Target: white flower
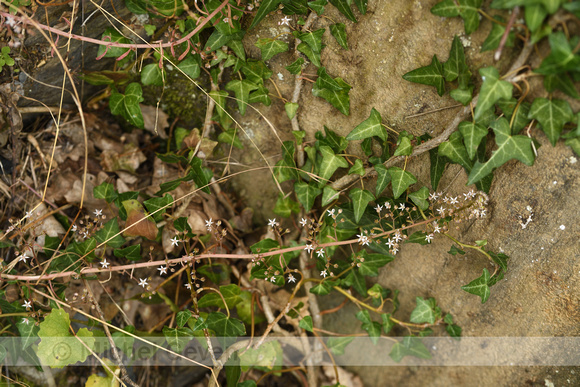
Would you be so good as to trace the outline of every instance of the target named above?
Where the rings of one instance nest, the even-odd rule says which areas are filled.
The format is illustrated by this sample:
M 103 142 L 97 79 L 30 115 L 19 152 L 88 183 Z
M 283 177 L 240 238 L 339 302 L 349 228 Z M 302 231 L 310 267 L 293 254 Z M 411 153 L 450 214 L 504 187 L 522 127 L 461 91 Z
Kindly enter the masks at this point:
M 458 204 L 458 202 L 457 197 L 454 197 L 450 198 L 450 204 Z
M 273 219 L 269 219 L 268 227 L 269 226 L 273 228 L 275 228 L 276 227 L 278 223 L 277 223 L 275 218 Z
M 138 285 L 142 286 L 144 289 L 148 284 L 148 283 L 146 279 L 141 279 L 140 278 L 139 283 Z
M 324 277 L 325 279 L 328 274 L 326 270 L 324 270 L 320 272 L 320 276 Z
M 289 274 L 288 277 L 288 281 L 294 283 L 296 282 L 296 278 L 291 274 Z
M 431 243 L 431 239 L 432 241 L 434 237 L 434 234 L 428 234 L 427 236 L 426 234 L 425 240 L 429 243 Z
M 211 231 L 211 230 L 213 223 L 212 218 L 209 218 L 211 219 L 205 221 L 206 225 L 206 228 L 209 230 L 207 231 Z
M 391 206 L 390 202 L 385 202 L 384 204 L 384 208 L 387 210 L 388 210 L 392 207 Z
M 314 250 L 313 246 L 311 244 L 307 244 L 305 247 L 305 250 L 309 253 L 313 250 Z
M 108 262 L 107 262 L 106 258 L 101 262 L 100 263 L 101 265 L 103 269 L 109 268 L 107 267 L 111 264 Z
M 176 235 L 172 240 L 171 238 L 172 246 L 178 246 L 179 242 L 178 238 L 177 237 Z
M 71 231 L 72 230 L 74 232 L 78 231 L 77 230 L 77 226 L 78 225 L 74 224 L 73 223 Z
M 433 222 L 434 232 L 439 233 L 440 233 L 441 228 L 439 226 L 436 222 Z
M 26 310 L 28 310 L 32 308 L 32 303 L 29 301 L 24 301 L 24 304 L 22 304 L 22 307 L 26 308 Z
M 362 245 L 369 245 L 370 241 L 368 237 L 364 235 L 361 234 L 356 236 L 359 238 L 358 241 L 360 243 L 362 243 Z
M 399 231 L 397 231 L 394 236 L 395 243 L 396 242 L 398 242 L 402 240 L 402 237 Z
M 188 289 L 190 290 L 191 289 L 191 285 L 189 283 L 185 283 L 185 285 L 184 286 Z
M 102 209 L 97 209 L 94 211 L 94 215 L 97 216 L 95 217 L 102 216 Z
M 441 205 L 437 210 L 437 213 L 438 211 L 440 215 L 444 216 L 445 210 Z
M 224 24 L 225 23 L 228 23 L 229 21 L 229 17 L 228 19 L 227 17 L 223 19 Z
M 331 216 L 334 217 L 335 215 L 335 209 L 331 209 L 333 210 L 327 210 L 327 216 Z
M 24 218 L 25 219 L 31 217 L 33 215 L 33 211 L 26 211 Z
M 482 209 L 481 211 L 480 209 L 480 217 L 485 217 L 486 215 L 486 209 Z M 531 222 L 531 219 L 530 220 Z
M 23 318 L 22 320 L 22 324 L 23 323 L 27 325 L 29 324 L 29 320 L 27 318 Z
M 316 252 L 318 256 L 319 258 L 320 256 L 320 258 L 324 256 L 324 250 L 322 249 L 320 250 L 319 250 Z
M 277 24 L 282 25 L 288 25 L 289 27 L 289 23 L 291 20 L 291 18 L 287 16 L 286 16 L 284 17 L 283 17 L 281 21 Z
M 403 203 L 399 205 L 399 208 L 402 212 L 405 208 L 405 204 Z
M 381 212 L 383 208 L 382 206 L 377 204 L 377 206 L 375 208 L 376 212 L 379 213 Z
M 270 280 L 270 282 L 274 283 L 276 281 L 276 277 L 274 276 L 272 276 Z
M 389 247 L 389 248 L 393 248 L 396 244 L 396 242 L 389 238 L 387 242 L 386 241 L 386 245 L 390 246 Z
M 17 257 L 19 262 L 22 261 L 26 263 L 27 259 L 31 258 L 28 256 L 28 252 L 25 251 L 25 252 L 21 254 L 21 255 Z
M 430 193 L 429 199 L 433 201 L 437 200 L 438 196 L 436 192 L 432 192 L 434 193 Z
M 160 267 L 156 269 L 159 271 L 159 275 L 162 275 L 167 273 L 167 266 L 160 266 Z
M 399 251 L 397 247 L 396 247 L 391 250 L 393 255 L 397 255 L 395 254 Z
M 446 203 L 449 201 L 449 197 L 447 195 L 443 198 L 443 202 Z
M 302 227 L 306 226 L 307 224 L 307 219 L 303 218 L 302 218 L 300 222 L 299 222 Z

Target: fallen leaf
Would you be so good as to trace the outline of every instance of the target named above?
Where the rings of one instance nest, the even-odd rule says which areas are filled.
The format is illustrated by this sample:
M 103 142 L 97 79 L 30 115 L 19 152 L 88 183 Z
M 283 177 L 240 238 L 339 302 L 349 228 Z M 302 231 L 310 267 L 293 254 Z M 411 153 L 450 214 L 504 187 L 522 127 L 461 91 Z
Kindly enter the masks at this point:
M 148 214 L 143 207 L 137 200 L 131 199 L 122 202 L 127 214 L 126 228 L 123 234 L 126 236 L 142 236 L 151 240 L 156 240 L 158 230 L 156 224 L 152 219 L 148 217 Z

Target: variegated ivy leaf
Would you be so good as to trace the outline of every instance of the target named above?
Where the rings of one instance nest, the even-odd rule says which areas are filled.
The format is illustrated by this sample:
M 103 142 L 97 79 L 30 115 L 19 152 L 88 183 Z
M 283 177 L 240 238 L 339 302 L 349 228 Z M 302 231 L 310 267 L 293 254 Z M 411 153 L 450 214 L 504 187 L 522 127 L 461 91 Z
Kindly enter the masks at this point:
M 342 90 L 330 90 L 325 88 L 319 89 L 315 83 L 312 88 L 312 94 L 317 97 L 320 97 L 326 100 L 330 103 L 342 113 L 347 116 L 349 115 L 350 111 L 350 105 L 349 92 L 352 87 L 339 77 L 333 79 L 338 83 Z
M 513 85 L 506 81 L 499 80 L 499 73 L 497 69 L 493 67 L 487 67 L 479 70 L 480 75 L 482 76 L 483 82 L 480 92 L 479 100 L 475 109 L 474 118 L 477 121 L 482 115 L 486 111 L 492 107 L 498 100 L 511 98 L 512 94 Z
M 386 142 L 387 134 L 385 128 L 381 125 L 382 119 L 380 113 L 372 107 L 369 118 L 362 122 L 350 132 L 346 138 L 348 141 L 357 140 L 362 140 L 370 137 L 377 136 Z
M 259 38 L 255 44 L 256 47 L 260 48 L 262 57 L 262 60 L 266 61 L 270 59 L 274 56 L 280 53 L 288 51 L 288 44 L 280 40 L 268 38 Z
M 470 159 L 473 160 L 475 156 L 480 143 L 482 139 L 486 136 L 488 132 L 486 128 L 481 125 L 472 122 L 468 122 L 464 121 L 459 124 L 459 130 L 463 137 L 464 143 L 468 154 Z
M 371 192 L 367 190 L 363 190 L 359 188 L 355 188 L 349 191 L 349 196 L 353 201 L 353 207 L 355 218 L 355 220 L 358 224 L 369 202 L 373 201 L 375 198 Z
M 500 23 L 493 23 L 492 27 L 488 36 L 482 45 L 481 52 L 495 50 L 498 48 L 505 31 L 505 20 L 500 16 L 496 16 L 493 18 Z M 515 32 L 510 32 L 506 41 L 505 45 L 512 48 L 515 41 Z
M 298 199 L 303 206 L 306 212 L 309 212 L 312 207 L 317 196 L 323 192 L 321 190 L 313 185 L 303 182 L 297 182 L 294 186 L 295 192 Z
M 327 146 L 320 146 L 320 151 L 322 155 L 322 159 L 320 163 L 319 171 L 319 175 L 321 179 L 320 187 L 326 184 L 330 178 L 339 167 L 344 168 L 348 168 L 349 164 L 342 156 L 337 156 L 331 148 Z
M 445 80 L 449 82 L 456 80 L 460 74 L 466 70 L 467 66 L 465 62 L 465 58 L 464 49 L 458 36 L 455 36 L 452 45 L 449 58 L 443 66 Z
M 382 164 L 375 164 L 374 168 L 378 175 L 376 185 L 376 194 L 378 198 L 380 195 L 391 181 L 391 176 L 388 172 L 387 168 Z
M 437 16 L 450 17 L 460 16 L 463 18 L 464 22 L 465 33 L 469 35 L 479 27 L 479 15 L 478 10 L 481 6 L 483 0 L 443 0 L 431 8 L 431 12 Z
M 424 211 L 429 208 L 428 196 L 429 198 L 429 191 L 427 187 L 422 187 L 421 189 L 417 191 L 410 194 L 409 195 L 409 196 L 413 202 L 417 205 L 417 207 Z
M 566 122 L 572 121 L 573 117 L 573 113 L 569 104 L 567 101 L 557 99 L 549 100 L 545 98 L 536 98 L 533 102 L 528 115 L 528 118 L 536 119 L 540 124 L 540 126 L 554 147 L 561 134 L 563 127 Z
M 337 23 L 330 26 L 330 30 L 332 35 L 334 36 L 337 41 L 344 49 L 348 50 L 348 46 L 346 32 L 346 28 L 344 24 L 342 23 Z
M 391 181 L 393 192 L 393 198 L 396 199 L 402 195 L 406 190 L 409 186 L 416 183 L 417 179 L 410 173 L 398 167 L 392 167 L 388 168 L 388 172 L 391 177 Z
M 465 168 L 466 170 L 471 171 L 472 163 L 463 141 L 463 137 L 460 132 L 453 132 L 449 138 L 448 141 L 444 142 L 439 145 L 438 152 L 439 156 L 443 156 L 447 158 L 453 162 L 458 164 Z
M 241 80 L 237 79 L 238 80 L 233 80 L 228 83 L 225 88 L 227 90 L 234 91 L 237 101 L 240 113 L 240 114 L 244 115 L 246 110 L 249 98 L 250 91 L 258 89 L 258 86 L 254 83 L 246 79 Z
M 476 161 L 469 175 L 468 186 L 475 183 L 492 173 L 494 169 L 513 159 L 516 159 L 529 166 L 533 164 L 535 157 L 531 145 L 532 139 L 526 136 L 519 135 L 511 136 L 511 132 L 508 121 L 505 117 L 501 117 L 490 125 L 495 132 L 495 141 L 498 147 L 492 154 L 488 161 L 482 164 Z
M 490 274 L 488 270 L 484 267 L 482 276 L 472 281 L 468 284 L 461 287 L 461 289 L 471 294 L 477 295 L 477 296 L 481 297 L 482 303 L 485 303 L 488 299 L 490 295 L 490 289 L 488 283 L 490 279 Z
M 403 75 L 403 79 L 411 82 L 433 86 L 437 89 L 437 92 L 439 96 L 443 95 L 445 91 L 444 85 L 445 81 L 443 73 L 443 66 L 438 60 L 436 55 L 434 55 L 431 64 L 411 71 Z

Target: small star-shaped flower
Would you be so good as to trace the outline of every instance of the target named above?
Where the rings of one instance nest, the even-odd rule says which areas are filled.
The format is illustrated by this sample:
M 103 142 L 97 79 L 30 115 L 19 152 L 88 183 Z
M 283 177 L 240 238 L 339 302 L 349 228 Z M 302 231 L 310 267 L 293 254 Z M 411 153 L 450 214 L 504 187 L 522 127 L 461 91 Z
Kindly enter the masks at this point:
M 395 243 L 396 242 L 398 242 L 402 240 L 402 237 L 399 231 L 397 231 L 394 236 Z
M 437 193 L 433 192 L 434 193 L 430 193 L 429 199 L 432 201 L 433 201 L 437 200 L 438 196 Z
M 276 281 L 276 277 L 274 276 L 272 276 L 270 280 L 270 282 L 274 283 Z
M 363 245 L 369 245 L 370 242 L 368 237 L 364 235 L 361 234 L 356 236 L 359 238 L 358 241 L 360 243 Z
M 399 205 L 399 208 L 402 212 L 405 208 L 405 204 L 403 203 Z
M 19 262 L 22 261 L 26 263 L 27 259 L 31 258 L 27 255 L 29 253 L 25 252 L 23 253 L 19 256 L 17 257 Z
M 437 210 L 437 211 L 440 215 L 444 216 L 445 210 L 441 205 Z
M 94 215 L 97 217 L 102 216 L 102 209 L 97 209 L 94 211 Z
M 389 247 L 389 248 L 393 248 L 396 244 L 396 242 L 389 238 L 387 242 L 386 241 L 386 245 L 390 246 Z
M 160 267 L 156 269 L 159 271 L 159 275 L 162 275 L 167 273 L 167 266 L 160 266 Z
M 184 287 L 185 286 L 188 290 L 191 290 L 191 285 L 189 283 L 185 283 Z
M 31 217 L 33 215 L 33 211 L 26 211 L 24 218 L 25 219 Z
M 24 304 L 22 304 L 22 307 L 26 308 L 26 310 L 30 310 L 32 307 L 32 303 L 29 301 L 24 301 Z
M 138 285 L 142 286 L 144 289 L 148 284 L 147 279 L 141 279 L 140 278 L 139 283 Z
M 439 226 L 435 221 L 433 224 L 434 228 L 434 230 L 432 230 L 436 233 L 440 233 L 441 228 Z
M 320 250 L 319 250 L 316 252 L 318 256 L 319 257 L 323 257 L 324 255 L 324 250 L 322 249 Z
M 393 255 L 397 255 L 395 254 L 399 251 L 398 248 L 394 247 L 396 248 L 394 248 L 391 250 L 393 254 Z
M 333 210 L 327 210 L 327 216 L 331 216 L 334 217 L 335 215 L 335 209 L 331 209 Z
M 75 224 L 74 223 L 71 230 L 74 232 L 78 231 L 77 230 L 77 225 Z
M 486 209 L 482 209 L 481 211 L 480 209 L 480 217 L 485 217 L 486 215 Z M 531 220 L 531 215 L 530 217 L 530 222 Z
M 109 267 L 110 263 L 108 262 L 107 262 L 106 258 L 101 262 L 100 263 L 103 269 L 105 269 Z
M 288 281 L 294 283 L 296 282 L 296 278 L 291 274 L 289 274 L 288 277 Z
M 300 222 L 299 222 L 302 227 L 306 226 L 307 224 L 307 219 L 303 218 L 302 218 Z
M 212 218 L 209 218 L 211 219 L 205 221 L 206 225 L 206 228 L 209 230 L 207 231 L 211 231 L 211 230 L 213 223 Z
M 320 276 L 324 277 L 325 279 L 328 274 L 326 270 L 324 270 L 320 272 Z
M 305 250 L 309 253 L 313 250 L 315 249 L 313 248 L 312 244 L 308 244 L 305 246 Z
M 458 204 L 458 202 L 457 197 L 454 197 L 450 198 L 450 204 Z
M 291 18 L 287 16 L 283 17 L 279 23 L 279 25 L 288 25 L 289 27 L 289 23 L 291 20 Z
M 21 322 L 27 325 L 29 324 L 29 322 L 28 318 L 23 318 Z
M 425 239 L 429 244 L 431 241 L 434 237 L 434 235 L 432 234 L 428 234 L 429 235 L 426 235 Z
M 381 212 L 383 208 L 382 206 L 377 204 L 376 208 L 375 206 L 375 210 L 378 214 L 379 213 Z
M 384 208 L 387 210 L 391 209 L 391 204 L 389 202 L 385 202 L 387 203 L 384 203 Z
M 176 235 L 172 240 L 171 238 L 172 246 L 178 246 L 179 242 L 178 238 L 177 237 Z
M 274 228 L 276 227 L 278 223 L 277 223 L 275 218 L 273 219 L 269 219 L 269 221 L 268 226 Z

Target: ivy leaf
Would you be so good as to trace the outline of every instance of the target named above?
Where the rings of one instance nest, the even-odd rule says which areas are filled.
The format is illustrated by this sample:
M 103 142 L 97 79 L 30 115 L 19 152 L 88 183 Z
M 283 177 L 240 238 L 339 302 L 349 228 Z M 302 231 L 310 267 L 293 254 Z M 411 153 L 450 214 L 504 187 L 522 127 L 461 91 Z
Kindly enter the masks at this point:
M 306 32 L 294 31 L 293 35 L 300 40 L 308 45 L 314 53 L 320 54 L 324 46 L 322 43 L 322 37 L 326 29 L 322 28 L 315 31 L 310 32 Z
M 363 297 L 367 297 L 367 288 L 365 278 L 359 271 L 351 271 L 344 280 L 343 284 L 347 286 L 351 286 Z
M 485 303 L 488 299 L 490 295 L 490 289 L 488 285 L 490 278 L 490 274 L 488 270 L 484 267 L 482 276 L 472 281 L 468 284 L 461 287 L 461 289 L 471 294 L 477 295 L 477 296 L 481 297 L 482 303 Z
M 259 85 L 258 89 L 250 93 L 248 99 L 248 103 L 261 103 L 266 106 L 270 106 L 271 104 L 271 100 L 269 96 L 269 90 L 265 87 L 263 85 Z
M 326 145 L 331 147 L 336 153 L 340 153 L 348 147 L 348 141 L 343 137 L 338 135 L 328 127 L 324 126 L 325 136 L 322 136 L 322 134 L 319 130 L 315 135 L 315 137 L 320 143 L 320 145 Z
M 320 166 L 319 171 L 319 175 L 321 179 L 321 186 L 325 185 L 330 178 L 339 167 L 346 168 L 349 166 L 347 161 L 343 157 L 335 155 L 334 151 L 330 147 L 326 146 L 320 146 L 320 151 L 323 157 Z
M 274 56 L 280 53 L 288 51 L 288 43 L 276 39 L 264 38 L 259 38 L 255 44 L 256 47 L 260 48 L 261 52 L 262 60 L 266 61 L 270 59 Z
M 124 244 L 125 240 L 121 235 L 119 227 L 116 218 L 113 218 L 103 226 L 100 230 L 95 233 L 95 239 L 101 244 L 106 242 L 107 245 L 114 248 L 119 248 Z
M 111 203 L 117 198 L 118 194 L 111 183 L 104 182 L 97 186 L 93 190 L 93 194 L 95 199 L 105 199 L 107 203 Z
M 480 92 L 480 96 L 476 108 L 475 107 L 474 120 L 477 121 L 482 116 L 484 112 L 493 107 L 496 102 L 501 99 L 511 99 L 512 93 L 513 85 L 506 81 L 499 80 L 499 73 L 497 69 L 493 67 L 487 67 L 479 70 L 480 75 L 482 76 L 483 82 Z
M 497 254 L 490 251 L 488 251 L 494 262 L 505 272 L 507 271 L 507 261 L 509 260 L 509 256 L 505 255 L 507 254 L 499 253 Z
M 131 261 L 137 261 L 141 260 L 141 245 L 139 244 L 135 244 L 137 245 L 132 245 L 122 249 L 118 248 L 119 249 L 114 249 L 113 254 L 114 252 L 115 257 L 123 258 L 123 257 Z
M 420 338 L 408 336 L 403 339 L 403 342 L 398 342 L 393 345 L 389 354 L 393 361 L 398 363 L 406 356 L 413 356 L 421 358 L 428 359 L 432 357 L 429 351 L 421 341 Z
M 557 89 L 563 92 L 567 95 L 574 98 L 579 99 L 580 96 L 572 80 L 568 74 L 564 73 L 560 73 L 558 74 L 552 74 L 544 76 L 544 86 L 546 90 L 551 93 Z
M 475 31 L 479 26 L 479 17 L 478 10 L 481 6 L 482 0 L 445 0 L 438 3 L 433 7 L 432 7 L 430 12 L 438 16 L 449 17 L 461 16 L 464 20 L 465 33 L 468 35 Z
M 300 52 L 307 56 L 307 57 L 315 66 L 320 67 L 321 65 L 321 53 L 319 52 L 314 51 L 307 43 L 303 42 L 300 42 L 296 48 Z
M 463 137 L 464 144 L 470 159 L 472 160 L 475 156 L 480 143 L 482 139 L 486 136 L 488 132 L 486 128 L 481 125 L 471 122 L 462 121 L 459 125 L 459 130 Z
M 449 82 L 453 81 L 458 78 L 459 74 L 465 71 L 466 67 L 464 49 L 458 36 L 456 35 L 453 40 L 448 61 L 443 65 L 443 69 L 445 80 Z
M 300 207 L 298 203 L 289 198 L 284 198 L 284 193 L 279 193 L 279 195 L 274 209 L 274 213 L 282 217 L 287 218 L 291 216 L 292 212 L 296 213 L 296 214 L 300 212 Z
M 307 331 L 312 332 L 313 330 L 313 324 L 312 317 L 310 316 L 305 316 L 299 323 L 299 327 Z
M 391 181 L 393 192 L 393 198 L 396 199 L 401 196 L 402 192 L 403 194 L 409 186 L 416 183 L 417 179 L 410 173 L 398 167 L 388 167 L 388 172 L 391 177 Z
M 237 101 L 240 114 L 244 115 L 245 113 L 248 102 L 250 91 L 258 89 L 258 86 L 254 83 L 246 79 L 241 80 L 233 80 L 229 82 L 226 86 L 226 90 L 234 91 Z
M 452 245 L 450 249 L 450 251 L 448 251 L 449 254 L 454 256 L 458 254 L 465 255 L 466 253 L 466 252 L 458 248 L 454 245 Z
M 409 196 L 413 202 L 417 205 L 417 207 L 424 211 L 429 208 L 429 200 L 428 202 L 429 195 L 429 191 L 427 187 L 422 187 L 421 189 L 417 191 L 410 194 L 409 195 Z
M 168 326 L 163 326 L 162 333 L 163 331 L 164 336 L 172 350 L 180 354 L 191 340 L 193 335 L 193 331 L 189 328 L 171 328 Z
M 323 190 L 322 202 L 321 204 L 323 207 L 334 201 L 339 198 L 339 193 L 335 190 L 333 189 L 329 186 L 325 186 Z
M 263 85 L 264 81 L 270 78 L 273 73 L 262 60 L 255 60 L 249 59 L 244 65 L 241 70 L 246 76 L 248 81 L 257 85 Z
M 282 0 L 264 0 L 261 2 L 255 17 L 250 26 L 249 29 L 251 29 L 257 25 L 266 15 L 278 8 L 278 7 Z
M 120 115 L 133 125 L 142 129 L 144 126 L 144 122 L 139 103 L 143 101 L 141 85 L 135 82 L 128 85 L 125 90 L 125 94 L 123 94 L 113 91 L 109 99 L 109 106 L 112 114 L 116 115 Z
M 344 49 L 348 50 L 348 46 L 346 32 L 346 28 L 344 24 L 342 23 L 338 23 L 331 25 L 330 28 L 331 33 L 337 41 Z
M 482 164 L 478 161 L 476 161 L 469 175 L 468 185 L 474 184 L 486 176 L 492 173 L 493 169 L 497 168 L 512 159 L 516 159 L 529 166 L 533 164 L 535 157 L 531 145 L 532 139 L 526 136 L 518 135 L 511 136 L 509 124 L 506 118 L 502 117 L 494 122 L 491 126 L 495 134 L 495 141 L 498 147 L 492 154 L 488 161 Z
M 528 118 L 535 119 L 540 123 L 542 130 L 546 135 L 554 147 L 562 131 L 563 127 L 566 122 L 572 121 L 573 117 L 573 113 L 568 102 L 566 101 L 557 99 L 549 100 L 545 98 L 536 98 L 533 102 L 528 115 Z
M 526 25 L 530 30 L 532 32 L 536 31 L 542 24 L 548 13 L 545 8 L 542 4 L 530 4 L 525 6 L 525 17 Z
M 215 306 L 219 308 L 225 308 L 225 304 L 230 309 L 234 307 L 239 303 L 242 302 L 242 298 L 240 296 L 241 291 L 239 286 L 235 284 L 228 284 L 230 285 L 220 286 L 219 289 L 220 294 L 213 292 L 206 294 L 199 299 L 198 303 L 200 308 L 209 307 Z
M 375 136 L 379 137 L 384 141 L 386 141 L 387 137 L 386 131 L 382 125 L 381 126 L 382 120 L 380 113 L 376 109 L 372 108 L 369 118 L 362 122 L 357 126 L 347 135 L 346 139 L 349 141 L 357 140 L 361 140 Z
M 558 73 L 572 70 L 577 70 L 580 66 L 580 56 L 574 54 L 573 49 L 563 32 L 560 31 L 550 34 L 548 39 L 550 44 L 551 50 L 550 54 L 543 60 L 539 68 L 536 69 L 535 72 L 545 75 Z
M 373 201 L 375 199 L 371 192 L 367 190 L 362 190 L 359 188 L 355 188 L 349 191 L 349 196 L 353 201 L 353 207 L 355 218 L 355 220 L 358 224 L 369 202 Z
M 466 170 L 471 171 L 472 165 L 471 159 L 470 159 L 464 144 L 462 136 L 460 132 L 453 132 L 447 141 L 440 144 L 438 150 L 440 156 L 446 157 L 453 162 L 458 164 L 465 168 Z
M 321 296 L 329 294 L 332 289 L 332 288 L 328 283 L 327 281 L 324 281 L 315 286 L 310 289 L 310 293 L 312 293 Z
M 378 175 L 376 185 L 376 196 L 379 197 L 380 195 L 391 181 L 391 176 L 388 172 L 387 168 L 382 164 L 375 164 L 374 168 Z
M 444 156 L 439 154 L 439 148 L 434 148 L 429 151 L 430 157 L 430 172 L 431 186 L 433 190 L 437 190 L 438 185 L 446 166 L 450 161 Z
M 319 67 L 317 72 L 318 76 L 317 80 L 314 85 L 319 89 L 327 89 L 333 91 L 339 91 L 343 88 L 332 78 L 327 74 L 325 67 Z
M 369 254 L 363 249 L 360 254 L 364 261 L 360 265 L 358 269 L 359 273 L 364 276 L 378 276 L 378 269 L 379 269 L 396 258 L 390 254 Z
M 380 323 L 372 321 L 369 312 L 366 310 L 360 310 L 356 315 L 357 319 L 362 322 L 361 328 L 368 333 L 371 340 L 374 344 L 377 344 L 381 331 L 382 327 Z
M 297 109 L 299 108 L 299 104 L 290 102 L 289 102 L 285 104 L 285 110 L 287 115 L 290 120 L 292 120 L 296 114 Z
M 308 6 L 320 16 L 324 13 L 324 8 L 326 4 L 327 6 L 328 0 L 314 0 L 316 1 L 312 1 L 308 2 Z
M 403 75 L 403 79 L 411 82 L 433 86 L 437 89 L 437 92 L 439 96 L 443 95 L 445 91 L 444 85 L 445 81 L 443 74 L 443 66 L 438 60 L 436 55 L 434 55 L 431 64 L 411 71 Z
M 29 322 L 27 323 L 21 320 L 15 324 L 17 328 L 20 335 L 19 341 L 21 346 L 21 349 L 24 350 L 37 341 L 38 337 L 38 333 L 40 328 L 33 322 Z
M 314 84 L 312 88 L 312 94 L 317 97 L 320 97 L 326 100 L 330 103 L 342 113 L 347 116 L 349 115 L 350 104 L 349 97 L 349 91 L 351 87 L 339 77 L 333 79 L 339 84 L 342 89 L 338 91 L 331 90 L 325 89 L 320 89 Z
M 357 174 L 361 176 L 364 176 L 365 174 L 365 169 L 364 167 L 361 159 L 356 159 L 354 164 L 350 169 L 348 173 L 349 175 L 352 174 Z
M 304 64 L 304 59 L 300 57 L 291 64 L 285 67 L 290 73 L 295 75 L 300 73 L 302 69 L 302 65 Z
M 345 337 L 329 337 L 326 343 L 329 350 L 335 355 L 339 356 L 344 354 L 345 347 L 349 344 L 354 340 L 354 336 L 347 336 Z
M 470 87 L 465 89 L 460 88 L 456 89 L 450 91 L 450 96 L 456 101 L 460 103 L 465 106 L 466 106 L 471 102 L 473 93 L 473 86 Z
M 163 69 L 159 67 L 158 63 L 147 64 L 142 70 L 141 73 L 141 83 L 144 85 L 149 85 L 162 86 L 164 79 Z
M 503 18 L 499 16 L 495 16 L 494 19 L 500 23 L 493 23 L 490 32 L 488 36 L 482 45 L 481 52 L 496 50 L 499 46 L 501 40 L 505 32 L 505 26 L 505 22 Z M 515 34 L 512 30 L 508 35 L 505 45 L 508 47 L 513 47 L 515 40 Z
M 433 309 L 435 305 L 435 300 L 432 298 L 425 300 L 420 297 L 416 297 L 416 302 L 417 306 L 412 312 L 410 317 L 410 321 L 414 323 L 424 323 L 435 324 L 436 316 Z
M 412 154 L 412 147 L 410 138 L 407 136 L 400 136 L 397 144 L 398 146 L 393 155 L 396 156 L 408 156 Z
M 368 0 L 354 0 L 355 3 L 361 14 L 365 15 L 367 10 L 367 6 Z
M 246 331 L 244 324 L 240 320 L 226 316 L 226 315 L 220 312 L 211 312 L 205 321 L 207 328 L 213 330 L 217 336 L 228 337 L 236 337 L 244 335 Z
M 163 214 L 165 213 L 167 209 L 173 202 L 173 197 L 169 194 L 165 194 L 165 197 L 154 197 L 143 202 L 143 203 L 149 212 L 152 213 L 153 220 L 156 222 L 160 222 L 163 218 Z
M 568 147 L 569 145 L 577 155 L 580 156 L 580 138 L 578 137 L 574 138 L 571 138 L 566 140 L 565 143 Z
M 350 20 L 355 23 L 357 22 L 356 18 L 350 6 L 351 2 L 350 1 L 338 0 L 329 0 L 329 2 L 333 5 L 344 15 Z
M 123 233 L 124 236 L 142 236 L 155 241 L 158 231 L 156 224 L 144 208 L 141 203 L 134 199 L 122 201 L 122 204 L 127 213 L 127 217 L 126 226 Z
M 294 186 L 295 192 L 298 199 L 303 206 L 306 212 L 309 212 L 312 207 L 317 196 L 323 192 L 320 189 L 310 184 L 303 182 L 296 182 Z
M 279 182 L 283 182 L 289 180 L 298 179 L 298 174 L 296 170 L 296 165 L 294 159 L 295 147 L 293 141 L 285 141 L 282 146 L 283 158 L 278 162 L 274 168 L 274 175 L 275 179 Z
M 511 134 L 517 134 L 530 122 L 530 118 L 528 118 L 529 111 L 531 105 L 525 101 L 520 103 L 516 112 L 516 116 L 512 119 L 512 116 L 517 105 L 518 105 L 518 101 L 514 98 L 507 101 L 498 101 L 497 105 L 511 122 Z

